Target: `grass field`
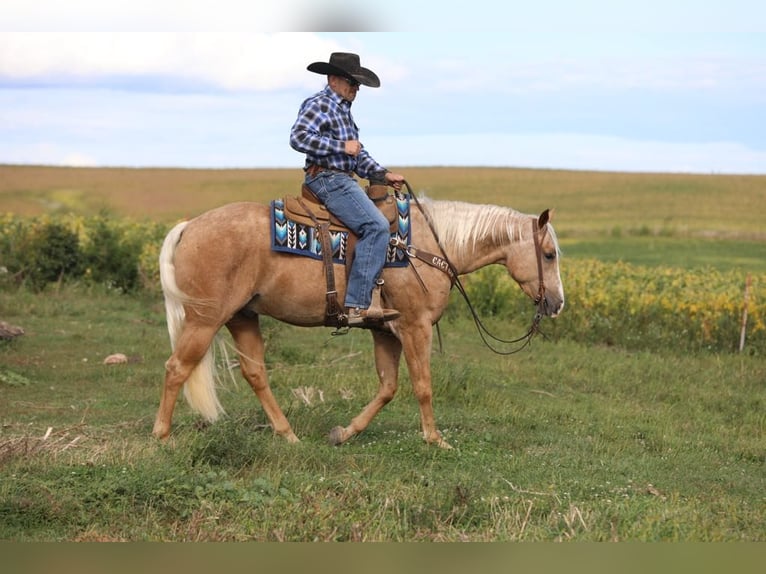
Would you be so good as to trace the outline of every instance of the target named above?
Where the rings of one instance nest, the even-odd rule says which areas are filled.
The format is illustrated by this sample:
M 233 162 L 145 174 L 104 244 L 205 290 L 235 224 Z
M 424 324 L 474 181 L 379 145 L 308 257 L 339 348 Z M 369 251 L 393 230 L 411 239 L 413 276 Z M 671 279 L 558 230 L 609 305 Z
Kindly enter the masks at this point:
M 339 449 L 327 445 L 326 434 L 333 425 L 346 423 L 374 393 L 375 385 L 368 335 L 360 332 L 337 338 L 320 332 L 268 324 L 269 370 L 274 390 L 303 442 L 293 446 L 273 437 L 254 396 L 244 382 L 226 382 L 221 395 L 229 417 L 206 428 L 180 402 L 172 438 L 166 445 L 149 438 L 168 349 L 160 301 L 66 288 L 45 298 L 28 293 L 0 293 L 0 310 L 11 322 L 24 322 L 28 335 L 0 348 L 0 360 L 22 378 L 1 384 L 0 540 L 766 540 L 764 453 L 765 366 L 763 359 L 731 355 L 695 356 L 632 352 L 565 342 L 535 342 L 530 352 L 504 359 L 484 350 L 463 319 L 443 325 L 445 354 L 434 354 L 435 407 L 440 427 L 456 449 L 448 452 L 425 445 L 419 437 L 418 410 L 405 376 L 399 395 L 361 436 Z M 132 358 L 128 365 L 102 366 L 104 356 L 120 351 Z
M 0 319 L 25 327 L 25 336 L 0 344 L 0 540 L 118 540 L 591 541 L 765 541 L 766 533 L 766 353 L 759 347 L 748 353 L 628 350 L 621 345 L 591 344 L 557 330 L 555 339 L 536 339 L 528 351 L 509 357 L 495 356 L 482 346 L 464 313 L 450 312 L 441 325 L 445 352 L 433 354 L 436 421 L 455 449 L 446 451 L 425 445 L 419 435 L 418 409 L 403 368 L 400 392 L 363 434 L 338 449 L 327 445 L 328 429 L 348 422 L 372 396 L 376 387 L 369 337 L 364 331 L 331 338 L 329 330 L 292 328 L 266 320 L 268 370 L 274 390 L 302 442 L 293 446 L 273 437 L 255 397 L 242 379 L 224 377 L 220 396 L 229 416 L 206 427 L 180 402 L 170 442 L 159 443 L 149 437 L 169 349 L 161 298 L 152 292 L 123 297 L 98 285 L 64 284 L 37 294 L 23 288 L 0 290 Z M 405 170 L 413 186 L 433 197 L 506 204 L 531 213 L 553 205 L 568 264 L 594 259 L 694 270 L 706 267 L 763 272 L 764 177 L 647 175 L 507 170 L 418 169 Z M 0 210 L 33 215 L 62 208 L 85 214 L 105 209 L 120 217 L 171 221 L 232 199 L 264 199 L 284 193 L 300 180 L 300 171 L 87 170 L 0 167 Z M 492 327 L 504 334 L 519 334 L 529 317 L 489 319 Z M 115 351 L 130 356 L 129 364 L 106 366 L 101 360 Z

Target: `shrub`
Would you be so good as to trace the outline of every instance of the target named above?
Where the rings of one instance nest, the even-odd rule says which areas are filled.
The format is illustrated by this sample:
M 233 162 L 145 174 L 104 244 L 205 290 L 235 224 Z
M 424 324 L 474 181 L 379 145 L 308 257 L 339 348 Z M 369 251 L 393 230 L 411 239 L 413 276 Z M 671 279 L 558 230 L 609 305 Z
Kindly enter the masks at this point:
M 139 284 L 138 261 L 141 249 L 139 242 L 135 239 L 126 237 L 124 231 L 102 215 L 87 222 L 86 227 L 86 233 L 88 241 L 83 251 L 86 274 L 90 280 L 100 284 L 104 284 L 128 292 L 136 290 Z
M 81 272 L 82 266 L 82 252 L 77 234 L 61 223 L 46 221 L 34 228 L 27 246 L 26 258 L 27 263 L 23 270 L 27 281 L 36 290 L 43 290 L 48 283 L 78 276 Z
M 152 222 L 138 223 L 112 218 L 103 213 L 93 217 L 66 215 L 25 219 L 10 214 L 0 215 L 0 265 L 7 286 L 25 282 L 35 290 L 42 290 L 49 282 L 70 279 L 79 279 L 105 285 L 123 292 L 129 292 L 141 289 L 159 289 L 158 252 L 167 229 L 165 225 Z

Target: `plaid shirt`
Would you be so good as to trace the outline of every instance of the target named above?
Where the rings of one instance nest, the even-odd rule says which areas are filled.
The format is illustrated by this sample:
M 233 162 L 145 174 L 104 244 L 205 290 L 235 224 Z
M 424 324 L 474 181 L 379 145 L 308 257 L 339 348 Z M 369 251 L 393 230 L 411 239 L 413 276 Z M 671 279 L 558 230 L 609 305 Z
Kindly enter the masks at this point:
M 344 142 L 359 139 L 359 131 L 351 113 L 351 103 L 337 95 L 328 85 L 323 90 L 308 98 L 302 103 L 296 120 L 290 132 L 290 144 L 293 149 L 306 154 L 306 167 L 313 164 L 327 168 L 356 173 L 360 178 L 380 177 L 386 170 L 373 159 L 364 148 L 357 156 L 346 155 Z

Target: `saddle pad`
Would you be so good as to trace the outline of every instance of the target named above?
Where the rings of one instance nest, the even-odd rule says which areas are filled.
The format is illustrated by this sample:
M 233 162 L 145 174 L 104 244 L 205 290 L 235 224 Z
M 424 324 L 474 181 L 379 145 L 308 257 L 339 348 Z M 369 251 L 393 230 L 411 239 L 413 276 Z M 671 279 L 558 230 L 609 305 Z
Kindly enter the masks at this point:
M 318 231 L 315 226 L 289 219 L 286 213 L 283 199 L 276 199 L 271 202 L 271 226 L 272 250 L 281 252 L 307 256 L 318 260 L 322 260 L 322 249 Z M 398 224 L 391 236 L 410 244 L 410 203 L 409 194 L 397 195 L 395 196 L 398 218 Z M 337 231 L 330 230 L 330 234 L 334 263 L 345 264 L 349 230 Z M 386 267 L 405 267 L 408 263 L 408 259 L 403 251 L 388 244 L 386 260 Z

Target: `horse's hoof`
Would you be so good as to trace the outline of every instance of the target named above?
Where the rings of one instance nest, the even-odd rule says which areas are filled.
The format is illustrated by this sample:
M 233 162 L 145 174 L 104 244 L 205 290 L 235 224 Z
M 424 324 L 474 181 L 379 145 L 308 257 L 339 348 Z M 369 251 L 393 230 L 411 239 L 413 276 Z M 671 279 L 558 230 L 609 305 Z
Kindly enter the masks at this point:
M 344 433 L 345 435 L 345 429 L 340 426 L 336 426 L 330 431 L 328 439 L 331 445 L 335 446 L 339 446 L 345 442 Z
M 446 440 L 442 439 L 436 442 L 437 446 L 443 449 L 450 450 L 454 449 L 453 448 Z
M 285 440 L 290 444 L 295 444 L 300 442 L 300 439 L 292 432 L 284 436 Z
M 454 448 L 442 437 L 440 433 L 435 434 L 437 435 L 425 439 L 428 444 L 433 444 L 443 449 L 450 450 Z

